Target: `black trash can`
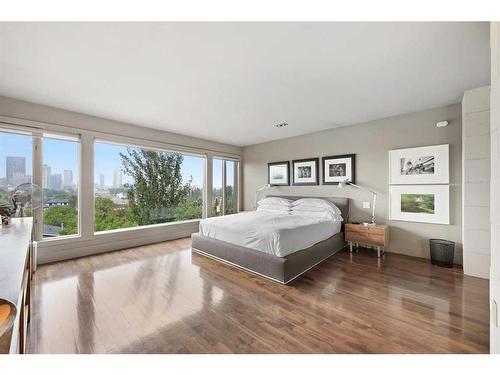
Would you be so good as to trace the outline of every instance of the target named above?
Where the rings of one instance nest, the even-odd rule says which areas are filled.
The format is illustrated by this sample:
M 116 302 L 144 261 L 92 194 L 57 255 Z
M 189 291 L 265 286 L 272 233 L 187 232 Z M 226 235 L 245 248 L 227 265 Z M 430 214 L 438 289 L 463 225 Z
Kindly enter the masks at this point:
M 443 267 L 453 267 L 454 253 L 455 243 L 451 241 L 440 239 L 429 239 L 430 248 L 431 264 L 436 265 Z

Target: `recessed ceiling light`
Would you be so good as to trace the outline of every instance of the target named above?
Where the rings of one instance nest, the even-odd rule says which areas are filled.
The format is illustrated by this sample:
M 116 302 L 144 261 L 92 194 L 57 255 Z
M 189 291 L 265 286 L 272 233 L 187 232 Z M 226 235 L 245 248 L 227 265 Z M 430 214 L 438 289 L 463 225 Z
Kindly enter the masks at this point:
M 283 123 L 275 124 L 274 126 L 278 128 L 282 128 L 288 126 L 288 123 L 284 122 Z
M 435 125 L 438 127 L 444 127 L 448 126 L 449 122 L 447 121 L 442 121 L 440 122 L 439 122 Z

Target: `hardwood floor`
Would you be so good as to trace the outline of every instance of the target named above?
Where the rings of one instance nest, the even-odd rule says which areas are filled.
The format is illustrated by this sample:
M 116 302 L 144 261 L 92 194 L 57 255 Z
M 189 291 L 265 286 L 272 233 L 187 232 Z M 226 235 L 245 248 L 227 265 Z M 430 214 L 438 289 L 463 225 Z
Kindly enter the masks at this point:
M 350 255 L 348 251 L 341 251 L 288 286 L 280 285 L 196 254 L 192 254 L 188 238 L 43 266 L 36 271 L 34 283 L 34 305 L 28 340 L 29 352 L 36 353 L 488 353 L 489 347 L 488 281 L 463 275 L 461 268 L 448 269 L 432 266 L 428 261 L 389 253 L 378 263 L 375 253 L 367 250 Z

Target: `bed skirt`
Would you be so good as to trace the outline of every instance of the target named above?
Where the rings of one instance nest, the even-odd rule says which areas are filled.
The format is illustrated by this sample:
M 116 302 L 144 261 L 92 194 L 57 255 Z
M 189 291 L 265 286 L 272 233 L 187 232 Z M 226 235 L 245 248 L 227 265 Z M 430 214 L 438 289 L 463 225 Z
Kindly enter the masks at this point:
M 339 251 L 346 246 L 344 238 L 344 232 L 339 232 L 333 236 L 306 249 L 295 252 L 285 257 L 279 257 L 256 250 L 218 240 L 203 236 L 198 233 L 192 234 L 192 251 L 232 265 L 254 273 L 280 283 L 287 284 Z

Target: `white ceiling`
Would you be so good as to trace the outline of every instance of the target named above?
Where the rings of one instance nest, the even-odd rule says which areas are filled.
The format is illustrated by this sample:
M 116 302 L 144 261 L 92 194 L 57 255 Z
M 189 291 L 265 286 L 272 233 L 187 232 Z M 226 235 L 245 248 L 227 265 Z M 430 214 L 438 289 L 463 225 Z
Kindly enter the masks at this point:
M 0 94 L 29 101 L 98 116 L 236 145 L 248 145 L 460 102 L 464 90 L 489 84 L 489 23 L 331 23 L 0 23 Z M 272 125 L 288 121 L 289 127 L 278 129 Z

